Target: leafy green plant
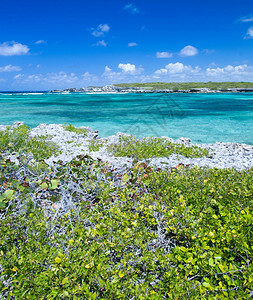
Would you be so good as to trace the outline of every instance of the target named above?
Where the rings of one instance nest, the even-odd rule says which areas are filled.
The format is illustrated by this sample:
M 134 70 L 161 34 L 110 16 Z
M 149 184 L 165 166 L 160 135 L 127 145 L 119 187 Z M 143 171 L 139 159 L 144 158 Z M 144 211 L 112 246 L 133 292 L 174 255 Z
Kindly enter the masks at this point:
M 30 131 L 29 127 L 25 126 L 26 125 L 22 125 L 15 128 L 7 127 L 7 129 L 3 131 L 0 131 L 0 150 L 2 151 L 23 153 L 32 153 L 36 160 L 47 158 L 53 155 L 58 153 L 58 148 L 54 143 L 47 140 L 48 138 L 47 136 L 43 136 L 29 137 L 29 133 Z
M 138 139 L 133 136 L 128 137 L 120 136 L 119 143 L 108 145 L 107 149 L 115 155 L 120 156 L 134 157 L 140 160 L 148 158 L 157 157 L 166 157 L 172 154 L 178 154 L 182 155 L 186 157 L 199 157 L 208 156 L 209 154 L 208 150 L 200 148 L 196 146 L 187 146 L 173 143 L 165 139 L 159 138 L 154 138 L 154 137 Z
M 67 131 L 76 133 L 82 135 L 87 136 L 88 130 L 83 128 L 78 128 L 71 124 L 65 124 L 63 125 L 62 125 L 65 130 Z
M 89 151 L 95 151 L 93 152 L 99 151 L 100 148 L 104 146 L 104 142 L 96 140 L 91 140 L 88 147 Z
M 2 298 L 33 299 L 61 299 L 118 299 L 122 298 L 153 299 L 249 299 L 252 292 L 253 284 L 252 212 L 253 208 L 253 185 L 252 181 L 253 169 L 241 172 L 231 169 L 224 170 L 199 168 L 188 168 L 182 165 L 170 170 L 159 170 L 149 167 L 144 163 L 138 163 L 124 174 L 115 172 L 105 162 L 93 160 L 90 156 L 80 156 L 65 165 L 60 161 L 50 169 L 43 169 L 42 173 L 30 172 L 29 177 L 25 176 L 29 171 L 24 157 L 19 166 L 0 156 L 1 183 L 1 199 L 9 202 L 8 206 L 0 207 L 1 224 L 0 239 L 0 294 Z

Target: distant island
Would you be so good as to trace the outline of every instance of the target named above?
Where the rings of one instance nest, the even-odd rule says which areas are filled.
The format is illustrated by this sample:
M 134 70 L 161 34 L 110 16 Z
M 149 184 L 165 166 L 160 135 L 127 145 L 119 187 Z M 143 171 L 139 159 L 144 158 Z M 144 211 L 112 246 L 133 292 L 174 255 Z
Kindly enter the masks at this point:
M 70 88 L 59 90 L 53 90 L 49 92 L 53 93 L 220 93 L 243 92 L 253 92 L 253 82 L 182 82 L 178 83 L 172 82 L 168 83 L 164 82 L 154 82 L 150 83 L 125 83 L 117 84 L 102 86 L 90 86 L 86 88 Z

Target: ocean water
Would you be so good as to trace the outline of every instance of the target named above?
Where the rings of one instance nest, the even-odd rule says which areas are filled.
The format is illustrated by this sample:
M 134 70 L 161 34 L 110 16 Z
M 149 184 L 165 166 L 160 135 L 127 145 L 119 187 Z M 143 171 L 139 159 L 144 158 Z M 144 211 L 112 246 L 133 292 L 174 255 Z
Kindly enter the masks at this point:
M 195 143 L 235 142 L 253 145 L 253 93 L 209 94 L 54 94 L 44 93 L 40 94 L 20 93 L 7 94 L 3 93 L 0 96 L 0 124 L 9 125 L 16 121 L 24 121 L 29 127 L 35 127 L 41 123 L 56 124 L 71 123 L 76 126 L 89 126 L 95 130 L 99 130 L 99 135 L 103 137 L 122 132 L 133 134 L 139 137 L 148 136 L 168 136 L 174 139 L 181 137 L 189 137 Z

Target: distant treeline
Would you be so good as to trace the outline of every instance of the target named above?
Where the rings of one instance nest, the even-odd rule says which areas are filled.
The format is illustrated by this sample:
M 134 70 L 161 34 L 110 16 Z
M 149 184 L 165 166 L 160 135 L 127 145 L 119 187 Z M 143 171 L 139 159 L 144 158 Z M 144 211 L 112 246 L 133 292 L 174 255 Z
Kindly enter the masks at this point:
M 121 87 L 133 87 L 149 89 L 162 89 L 181 90 L 185 90 L 197 88 L 207 88 L 211 90 L 217 90 L 219 89 L 224 90 L 232 88 L 253 88 L 253 82 L 182 82 L 178 83 L 174 82 L 154 82 L 150 83 L 130 83 L 114 84 L 114 86 Z

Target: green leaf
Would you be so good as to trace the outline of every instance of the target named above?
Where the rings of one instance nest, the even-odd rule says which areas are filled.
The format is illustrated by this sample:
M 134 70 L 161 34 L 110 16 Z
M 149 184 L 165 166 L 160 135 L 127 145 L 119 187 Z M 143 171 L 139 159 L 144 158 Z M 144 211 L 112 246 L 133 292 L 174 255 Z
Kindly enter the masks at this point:
M 59 257 L 57 257 L 56 256 L 55 261 L 57 264 L 61 263 L 62 259 Z
M 5 209 L 7 205 L 5 202 L 1 201 L 0 202 L 0 209 Z
M 47 183 L 44 182 L 40 185 L 41 189 L 47 189 L 48 187 Z
M 209 264 L 210 266 L 214 266 L 214 262 L 213 258 L 210 258 L 209 260 Z
M 127 173 L 123 175 L 122 180 L 124 182 L 128 182 L 130 178 L 128 174 Z
M 204 282 L 203 285 L 204 287 L 209 288 L 212 286 L 207 282 Z
M 50 190 L 54 190 L 58 187 L 59 183 L 57 180 L 53 179 L 51 181 L 51 185 L 49 187 Z
M 3 194 L 3 195 L 6 199 L 10 200 L 14 194 L 14 191 L 12 190 L 6 190 Z

